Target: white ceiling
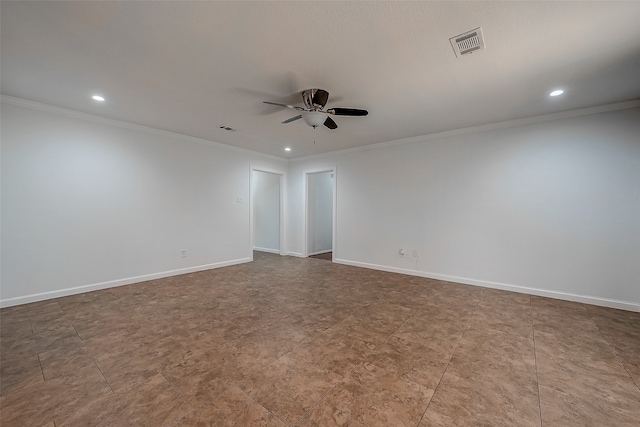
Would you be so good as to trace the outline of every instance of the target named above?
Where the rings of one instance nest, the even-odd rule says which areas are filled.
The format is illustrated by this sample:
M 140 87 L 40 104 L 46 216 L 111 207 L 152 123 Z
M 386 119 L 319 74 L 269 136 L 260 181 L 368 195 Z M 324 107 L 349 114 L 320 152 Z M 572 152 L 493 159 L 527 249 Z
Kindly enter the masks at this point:
M 640 98 L 640 1 L 618 2 L 149 2 L 1 2 L 1 89 L 4 94 L 290 158 L 554 112 Z M 301 120 L 285 125 L 279 123 L 296 112 L 261 103 L 265 100 L 300 104 L 297 91 L 318 87 L 330 92 L 328 106 L 369 109 L 369 117 L 335 117 L 339 129 L 311 128 Z M 448 38 L 481 26 L 488 49 L 459 58 L 455 56 Z M 100 105 L 89 98 L 94 93 L 103 94 L 108 100 Z M 549 99 L 549 91 L 563 87 L 565 95 Z M 221 123 L 237 129 L 234 133 L 217 128 Z M 291 154 L 282 151 L 287 144 L 293 148 Z

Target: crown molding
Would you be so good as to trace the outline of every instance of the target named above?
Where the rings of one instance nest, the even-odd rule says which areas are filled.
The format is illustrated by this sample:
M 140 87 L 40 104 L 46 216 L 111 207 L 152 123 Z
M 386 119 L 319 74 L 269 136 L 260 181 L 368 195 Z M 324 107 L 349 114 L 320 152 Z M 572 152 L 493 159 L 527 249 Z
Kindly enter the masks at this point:
M 395 140 L 361 146 L 291 159 L 289 161 L 292 163 L 346 154 L 363 151 L 400 145 L 421 142 L 453 136 L 515 127 L 552 121 L 582 116 L 640 107 L 640 99 L 634 99 L 620 102 L 558 112 L 516 119 L 457 129 Z
M 167 137 L 183 141 L 257 156 L 287 163 L 287 164 L 375 149 L 426 141 L 453 136 L 493 130 L 503 129 L 564 119 L 640 107 L 640 99 L 636 99 L 613 103 L 522 118 L 457 129 L 361 146 L 351 148 L 295 158 L 280 157 L 204 139 L 119 120 L 111 119 L 96 115 L 2 94 L 0 98 L 1 102 L 8 104 L 52 113 L 136 131 L 153 135 Z
M 288 162 L 287 158 L 275 156 L 243 148 L 233 146 L 217 142 L 151 127 L 114 119 L 110 119 L 102 116 L 91 114 L 39 102 L 2 94 L 0 97 L 0 101 L 7 104 L 35 110 L 47 112 L 73 118 L 107 125 L 135 131 L 152 135 L 175 139 L 186 142 L 193 143 L 236 152 L 253 155 L 273 160 Z

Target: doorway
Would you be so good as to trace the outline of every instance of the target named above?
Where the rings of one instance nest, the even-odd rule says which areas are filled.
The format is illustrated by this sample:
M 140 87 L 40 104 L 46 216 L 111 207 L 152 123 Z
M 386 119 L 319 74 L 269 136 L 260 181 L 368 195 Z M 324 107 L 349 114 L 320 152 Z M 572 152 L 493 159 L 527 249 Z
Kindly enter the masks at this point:
M 254 251 L 274 253 L 284 255 L 283 197 L 284 173 L 279 171 L 251 168 L 251 240 L 252 260 Z
M 332 261 L 335 250 L 335 215 L 336 188 L 335 169 L 330 169 L 306 172 L 306 211 L 305 242 L 305 256 L 318 258 Z

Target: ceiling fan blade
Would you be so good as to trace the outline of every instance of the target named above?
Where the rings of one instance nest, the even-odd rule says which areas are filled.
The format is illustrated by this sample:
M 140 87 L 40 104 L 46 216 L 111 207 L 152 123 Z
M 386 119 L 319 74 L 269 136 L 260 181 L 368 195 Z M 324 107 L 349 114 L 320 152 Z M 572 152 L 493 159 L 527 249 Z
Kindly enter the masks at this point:
M 292 117 L 281 122 L 281 124 L 286 124 L 292 122 L 301 118 L 302 118 L 302 115 L 298 115 L 293 117 Z
M 327 117 L 323 125 L 330 129 L 334 130 L 335 129 L 338 127 L 334 120 L 329 117 Z
M 274 102 L 270 101 L 263 101 L 263 103 L 277 106 L 284 107 L 292 109 L 295 109 L 299 111 L 307 111 L 303 107 L 297 106 L 281 103 Z
M 321 105 L 323 109 L 328 100 L 329 94 L 327 91 L 321 89 L 317 89 L 313 97 L 313 104 L 316 105 Z
M 330 114 L 346 116 L 365 116 L 369 115 L 367 110 L 348 108 L 332 108 L 326 111 Z

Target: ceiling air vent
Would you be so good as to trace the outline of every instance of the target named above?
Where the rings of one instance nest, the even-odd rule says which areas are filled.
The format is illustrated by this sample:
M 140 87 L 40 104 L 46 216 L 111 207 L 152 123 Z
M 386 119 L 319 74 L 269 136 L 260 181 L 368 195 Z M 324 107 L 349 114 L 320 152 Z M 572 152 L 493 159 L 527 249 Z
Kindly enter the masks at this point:
M 226 125 L 223 124 L 219 126 L 219 128 L 227 131 L 234 132 L 237 130 Z
M 451 38 L 450 39 L 451 44 L 457 57 L 467 54 L 473 53 L 475 51 L 485 49 L 484 41 L 481 27 L 478 28 Z

